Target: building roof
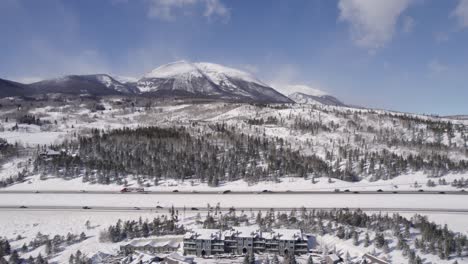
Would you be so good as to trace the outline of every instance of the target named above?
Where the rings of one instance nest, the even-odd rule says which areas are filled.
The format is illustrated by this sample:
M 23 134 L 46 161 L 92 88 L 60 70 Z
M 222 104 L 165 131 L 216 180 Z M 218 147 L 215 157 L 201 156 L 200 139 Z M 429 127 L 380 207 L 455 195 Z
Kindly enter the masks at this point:
M 341 260 L 340 257 L 335 254 L 331 254 L 327 256 L 328 258 L 334 262 L 336 261 L 340 261 Z
M 232 229 L 224 231 L 223 234 L 226 237 L 230 236 L 229 237 L 233 236 L 243 238 L 248 238 L 261 237 L 262 233 L 257 226 L 244 226 L 242 227 L 233 227 Z
M 263 234 L 263 238 L 268 239 L 288 240 L 294 240 L 303 239 L 303 235 L 300 229 L 274 229 L 270 232 L 264 232 Z
M 174 248 L 178 248 L 180 244 L 179 242 L 172 240 L 163 241 L 151 239 L 135 239 L 124 245 L 125 246 L 142 247 L 149 246 L 155 248 L 167 247 Z
M 377 264 L 390 264 L 390 262 L 388 262 L 382 259 L 376 257 L 370 254 L 367 253 L 363 255 L 363 259 L 364 259 L 370 264 L 376 263 Z
M 178 254 L 180 253 L 174 252 L 166 256 L 166 258 L 182 262 L 192 262 L 194 259 L 194 257 L 185 256 Z
M 224 238 L 222 233 L 221 230 L 217 229 L 193 229 L 192 231 L 188 232 L 184 235 L 184 238 L 188 239 L 192 239 L 211 240 L 220 240 Z

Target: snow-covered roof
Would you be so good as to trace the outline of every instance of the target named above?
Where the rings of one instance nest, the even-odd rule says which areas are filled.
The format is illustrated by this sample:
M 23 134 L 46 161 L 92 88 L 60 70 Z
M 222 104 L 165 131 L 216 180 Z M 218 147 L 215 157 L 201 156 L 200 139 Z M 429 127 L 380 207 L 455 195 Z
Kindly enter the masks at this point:
M 327 256 L 329 257 L 328 258 L 333 261 L 336 262 L 334 261 L 339 261 L 341 260 L 340 257 L 335 254 L 331 254 Z
M 221 230 L 217 229 L 195 229 L 191 231 L 186 233 L 184 237 L 190 239 L 190 238 L 197 239 L 206 240 L 223 239 L 223 236 Z
M 244 226 L 242 227 L 233 227 L 232 229 L 224 231 L 223 235 L 226 237 L 228 236 L 245 237 L 259 237 L 261 236 L 261 232 L 258 227 L 254 226 Z
M 158 247 L 165 247 L 178 248 L 180 244 L 179 242 L 172 240 L 162 241 L 151 239 L 140 239 L 136 240 L 133 240 L 126 244 L 124 245 L 127 246 L 139 247 L 150 246 L 155 248 Z
M 302 239 L 303 237 L 301 230 L 297 229 L 274 229 L 270 232 L 264 232 L 263 234 L 263 238 L 268 239 L 288 240 L 293 240 Z
M 180 253 L 174 252 L 165 257 L 167 258 L 165 259 L 169 259 L 181 262 L 192 263 L 194 259 L 193 257 L 184 256 L 179 254 Z

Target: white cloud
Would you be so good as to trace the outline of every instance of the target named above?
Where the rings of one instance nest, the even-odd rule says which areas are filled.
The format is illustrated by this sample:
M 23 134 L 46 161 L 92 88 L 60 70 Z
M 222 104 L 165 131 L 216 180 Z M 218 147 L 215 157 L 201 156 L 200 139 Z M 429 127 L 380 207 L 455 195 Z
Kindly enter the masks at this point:
M 453 12 L 452 12 L 451 16 L 455 16 L 458 20 L 459 25 L 464 28 L 464 27 L 468 27 L 468 0 L 459 0 L 459 2 L 457 6 Z
M 403 20 L 403 32 L 407 33 L 411 33 L 413 31 L 415 24 L 415 19 L 409 16 L 405 16 Z
M 448 67 L 440 62 L 436 59 L 434 59 L 428 63 L 428 67 L 431 72 L 438 74 L 442 73 L 448 70 Z
M 167 21 L 174 21 L 178 15 L 186 15 L 191 13 L 191 9 L 197 6 L 197 5 L 201 5 L 204 9 L 204 16 L 210 18 L 215 17 L 225 19 L 229 19 L 230 15 L 229 9 L 219 0 L 149 0 L 150 6 L 149 5 L 148 16 L 151 18 L 155 18 Z
M 350 29 L 353 40 L 357 46 L 374 51 L 385 46 L 385 44 L 391 40 L 394 34 L 398 19 L 403 12 L 408 8 L 412 0 L 340 0 L 338 6 L 340 13 L 339 20 L 350 23 Z

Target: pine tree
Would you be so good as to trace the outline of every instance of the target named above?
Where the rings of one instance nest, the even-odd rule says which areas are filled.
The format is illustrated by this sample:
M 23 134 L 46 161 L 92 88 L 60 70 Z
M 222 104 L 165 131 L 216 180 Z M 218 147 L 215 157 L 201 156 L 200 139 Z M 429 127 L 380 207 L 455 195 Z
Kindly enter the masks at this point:
M 17 264 L 21 263 L 18 253 L 15 249 L 11 254 L 10 257 L 9 262 L 7 263 L 12 264 Z
M 367 247 L 370 245 L 370 240 L 368 232 L 367 234 L 366 232 L 364 242 L 364 246 Z

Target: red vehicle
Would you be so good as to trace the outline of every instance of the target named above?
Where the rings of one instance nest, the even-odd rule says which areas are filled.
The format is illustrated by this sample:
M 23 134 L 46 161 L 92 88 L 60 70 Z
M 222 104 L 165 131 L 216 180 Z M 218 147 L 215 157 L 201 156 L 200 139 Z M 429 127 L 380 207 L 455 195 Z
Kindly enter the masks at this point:
M 124 188 L 120 191 L 121 193 L 132 192 L 144 192 L 144 188 L 130 187 L 126 187 Z

